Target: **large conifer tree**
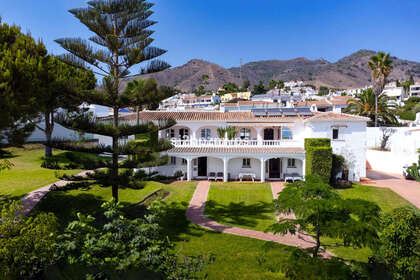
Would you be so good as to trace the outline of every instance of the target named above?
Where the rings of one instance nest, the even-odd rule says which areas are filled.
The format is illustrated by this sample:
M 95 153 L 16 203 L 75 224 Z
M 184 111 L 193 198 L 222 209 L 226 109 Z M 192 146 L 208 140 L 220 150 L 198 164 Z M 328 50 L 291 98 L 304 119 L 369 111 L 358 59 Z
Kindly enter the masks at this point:
M 58 116 L 57 121 L 62 125 L 79 131 L 104 135 L 112 137 L 112 146 L 87 147 L 74 143 L 70 145 L 57 144 L 63 148 L 88 152 L 112 152 L 112 163 L 107 171 L 98 171 L 88 179 L 96 179 L 101 185 L 112 186 L 112 194 L 115 200 L 118 200 L 118 186 L 131 187 L 137 187 L 138 183 L 133 175 L 132 168 L 153 164 L 163 163 L 163 159 L 158 156 L 159 152 L 169 147 L 166 143 L 154 141 L 141 145 L 130 143 L 119 146 L 119 137 L 147 133 L 156 135 L 157 131 L 171 126 L 175 123 L 169 120 L 161 121 L 156 125 L 144 122 L 138 124 L 119 123 L 119 108 L 142 106 L 142 104 L 136 104 L 136 99 L 124 91 L 122 82 L 130 73 L 130 68 L 140 64 L 140 73 L 145 74 L 160 71 L 170 67 L 167 63 L 157 58 L 167 51 L 151 46 L 153 30 L 148 29 L 157 22 L 148 19 L 153 13 L 150 9 L 154 5 L 144 0 L 96 0 L 87 2 L 89 7 L 69 10 L 73 15 L 81 21 L 94 35 L 87 40 L 79 38 L 68 38 L 55 40 L 70 53 L 60 56 L 61 60 L 69 64 L 85 69 L 93 69 L 97 75 L 103 75 L 103 81 L 99 90 L 84 94 L 85 101 L 91 104 L 97 104 L 113 108 L 113 115 L 110 122 L 97 122 L 96 118 L 85 114 L 70 114 Z M 118 162 L 121 154 L 136 155 L 123 162 Z M 119 168 L 128 168 L 129 170 L 120 173 Z

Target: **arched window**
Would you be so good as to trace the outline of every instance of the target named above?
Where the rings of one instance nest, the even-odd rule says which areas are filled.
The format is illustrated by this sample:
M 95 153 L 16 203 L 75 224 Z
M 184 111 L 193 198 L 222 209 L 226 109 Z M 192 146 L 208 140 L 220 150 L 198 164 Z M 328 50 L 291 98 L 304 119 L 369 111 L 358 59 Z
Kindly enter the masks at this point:
M 283 126 L 282 129 L 281 134 L 282 132 L 281 138 L 284 139 L 293 139 L 293 137 L 291 129 L 289 127 Z
M 240 131 L 240 139 L 247 140 L 251 139 L 251 130 L 248 128 L 241 128 Z

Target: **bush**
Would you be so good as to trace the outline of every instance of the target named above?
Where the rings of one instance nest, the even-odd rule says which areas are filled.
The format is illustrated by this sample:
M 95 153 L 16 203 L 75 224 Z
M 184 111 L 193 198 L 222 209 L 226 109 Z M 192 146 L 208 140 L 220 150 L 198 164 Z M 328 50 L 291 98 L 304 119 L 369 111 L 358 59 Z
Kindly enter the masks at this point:
M 331 171 L 330 184 L 334 186 L 336 185 L 337 181 L 337 176 L 339 173 L 343 171 L 344 167 L 345 160 L 343 156 L 334 154 L 332 154 L 332 166 Z
M 351 267 L 342 262 L 336 258 L 327 259 L 313 258 L 305 252 L 299 249 L 295 249 L 289 259 L 285 262 L 281 264 L 281 269 L 287 278 L 293 280 L 299 280 L 303 279 L 308 280 L 336 280 L 363 279 L 358 273 L 352 271 Z
M 20 203 L 16 201 L 4 204 L 1 210 L 0 222 L 0 279 L 40 279 L 43 272 L 56 261 L 53 256 L 57 230 L 58 225 L 55 216 L 52 214 L 41 213 L 35 217 L 25 217 L 20 214 L 22 210 Z
M 314 174 L 320 175 L 325 183 L 329 183 L 331 175 L 332 165 L 332 151 L 330 139 L 319 138 L 309 138 L 305 139 L 306 161 L 306 176 Z

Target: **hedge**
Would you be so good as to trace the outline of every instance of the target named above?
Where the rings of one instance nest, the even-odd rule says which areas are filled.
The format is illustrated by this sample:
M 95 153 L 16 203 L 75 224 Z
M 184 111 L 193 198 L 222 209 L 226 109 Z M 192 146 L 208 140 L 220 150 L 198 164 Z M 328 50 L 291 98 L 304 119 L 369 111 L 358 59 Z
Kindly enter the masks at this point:
M 318 138 L 309 138 L 305 139 L 306 161 L 306 167 L 305 169 L 306 175 L 316 174 L 322 177 L 325 183 L 329 183 L 331 175 L 332 165 L 332 152 L 331 143 L 330 139 Z

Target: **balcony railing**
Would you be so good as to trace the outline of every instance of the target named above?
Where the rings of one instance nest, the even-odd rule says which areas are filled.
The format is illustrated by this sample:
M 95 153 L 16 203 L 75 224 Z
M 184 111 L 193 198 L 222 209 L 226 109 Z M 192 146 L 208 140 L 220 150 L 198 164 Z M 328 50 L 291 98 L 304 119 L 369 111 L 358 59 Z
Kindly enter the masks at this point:
M 184 140 L 180 139 L 171 139 L 172 144 L 176 147 L 180 146 L 187 147 L 236 147 L 243 146 L 266 147 L 303 147 L 303 141 L 295 140 L 253 140 L 235 139 L 231 140 L 216 138 L 214 139 L 188 139 Z

